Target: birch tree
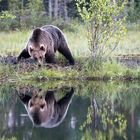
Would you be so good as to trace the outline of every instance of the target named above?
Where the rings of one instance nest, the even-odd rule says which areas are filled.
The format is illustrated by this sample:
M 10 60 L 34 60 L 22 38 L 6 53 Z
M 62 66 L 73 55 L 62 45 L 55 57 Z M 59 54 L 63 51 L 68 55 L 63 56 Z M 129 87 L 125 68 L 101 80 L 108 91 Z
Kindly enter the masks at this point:
M 110 53 L 116 49 L 120 40 L 124 35 L 126 30 L 125 25 L 125 17 L 123 13 L 125 8 L 126 2 L 126 0 L 124 0 L 122 3 L 122 0 L 88 0 L 90 1 L 83 0 L 77 0 L 77 5 L 78 11 L 82 19 L 85 21 L 87 29 L 87 36 L 91 53 L 93 64 L 101 64 L 106 57 L 110 55 Z

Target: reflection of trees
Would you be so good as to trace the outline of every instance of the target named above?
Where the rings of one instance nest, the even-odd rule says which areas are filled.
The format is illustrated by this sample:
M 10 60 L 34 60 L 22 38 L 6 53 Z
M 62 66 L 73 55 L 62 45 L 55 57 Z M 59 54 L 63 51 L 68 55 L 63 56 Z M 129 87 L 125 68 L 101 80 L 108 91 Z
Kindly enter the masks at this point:
M 140 103 L 140 89 L 137 87 L 133 88 L 135 87 L 127 89 L 126 88 L 124 92 L 120 92 L 121 97 L 121 101 L 123 102 L 118 102 L 118 105 L 125 109 L 126 111 L 127 109 L 127 113 L 125 113 L 127 116 L 127 118 L 129 122 L 128 130 L 129 128 L 130 133 L 128 133 L 128 137 L 131 137 L 131 140 L 132 140 L 136 139 L 134 135 L 137 135 L 137 133 L 139 134 L 139 132 L 137 132 L 137 130 L 139 126 L 138 123 L 139 119 L 139 115 L 138 117 L 136 116 L 139 112 L 137 111 L 140 110 L 140 108 L 138 108 L 140 104 L 139 101 Z
M 14 136 L 18 139 L 32 139 L 36 140 L 40 138 L 45 139 L 47 134 L 47 139 L 52 139 L 52 136 L 56 135 L 55 139 L 70 139 L 77 136 L 76 140 L 77 139 L 89 140 L 96 139 L 104 140 L 115 139 L 126 139 L 127 136 L 132 140 L 138 139 L 140 135 L 139 134 L 140 123 L 139 125 L 140 117 L 139 118 L 140 107 L 140 89 L 139 84 L 133 83 L 117 83 L 109 82 L 111 83 L 93 82 L 88 83 L 90 84 L 85 83 L 81 83 L 77 86 L 75 95 L 71 104 L 67 118 L 64 121 L 58 128 L 49 130 L 40 129 L 36 128 L 32 128 L 31 122 L 26 115 L 26 111 L 23 107 L 17 100 L 15 94 L 16 90 L 20 90 L 23 94 L 27 92 L 31 93 L 32 90 L 36 94 L 39 90 L 38 86 L 34 87 L 22 86 L 14 88 L 14 86 L 0 86 L 0 112 L 1 110 L 0 117 L 0 134 L 2 133 L 6 135 L 6 139 L 9 136 Z M 63 85 L 60 86 L 55 86 L 56 96 L 55 96 L 57 100 L 64 96 L 66 91 L 62 89 Z M 12 128 L 8 127 L 8 114 L 10 114 L 10 109 L 14 115 L 13 118 L 13 122 Z M 48 89 L 43 85 L 43 90 Z M 81 131 L 78 130 L 80 126 Z M 57 87 L 60 89 L 58 91 Z M 59 133 L 56 132 L 59 131 Z
M 11 87 L 13 86 L 1 86 L 0 89 L 0 112 L 1 110 L 0 117 L 1 118 L 0 121 L 1 126 L 0 129 L 0 134 L 1 132 L 3 133 L 6 131 L 2 131 L 7 129 L 8 131 L 10 128 L 10 132 L 13 131 L 13 127 L 16 125 L 16 121 L 17 117 L 15 115 L 15 106 L 17 98 L 15 98 L 15 92 L 14 88 Z M 5 139 L 4 137 L 3 139 Z
M 92 137 L 98 140 L 111 140 L 116 138 L 114 137 L 121 137 L 125 139 L 126 139 L 126 130 L 127 122 L 124 115 L 119 112 L 115 110 L 114 105 L 114 101 L 111 100 L 111 96 L 102 96 L 102 98 L 99 98 L 97 97 L 95 91 L 92 98 L 90 107 L 88 107 L 88 112 L 86 121 L 85 121 L 81 127 L 82 128 L 80 129 L 85 131 L 83 138 L 82 136 L 82 139 L 86 139 L 90 137 Z
M 140 90 L 138 86 L 134 85 L 133 86 L 129 84 L 117 85 L 107 85 L 107 83 L 105 87 L 105 85 L 101 85 L 93 86 L 95 88 L 91 88 L 89 89 L 93 89 L 92 94 L 89 95 L 91 99 L 91 104 L 88 108 L 87 118 L 86 119 L 80 128 L 84 133 L 82 139 L 97 139 L 102 140 L 123 139 L 127 139 L 127 135 L 131 135 L 131 139 L 135 139 L 134 134 L 134 127 L 136 130 L 135 110 L 138 105 L 139 105 L 140 97 Z M 128 127 L 132 128 L 131 129 L 131 133 L 126 135 L 126 134 Z M 128 122 L 129 124 L 130 126 L 128 126 Z

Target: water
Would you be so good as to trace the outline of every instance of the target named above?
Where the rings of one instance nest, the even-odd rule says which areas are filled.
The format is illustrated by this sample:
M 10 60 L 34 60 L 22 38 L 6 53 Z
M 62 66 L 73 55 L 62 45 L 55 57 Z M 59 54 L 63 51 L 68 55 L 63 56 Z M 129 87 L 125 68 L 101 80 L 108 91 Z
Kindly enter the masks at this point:
M 9 85 L 10 84 L 0 86 L 0 135 L 3 140 L 95 140 L 126 140 L 124 139 L 133 140 L 140 140 L 140 88 L 139 83 L 128 83 L 110 82 L 106 83 L 102 82 L 88 82 L 84 83 L 80 82 L 75 84 L 67 84 L 70 86 L 64 86 L 60 84 L 56 85 L 51 84 L 50 87 L 48 83 L 41 85 L 40 83 L 37 85 L 28 86 L 18 84 L 19 86 L 15 84 Z

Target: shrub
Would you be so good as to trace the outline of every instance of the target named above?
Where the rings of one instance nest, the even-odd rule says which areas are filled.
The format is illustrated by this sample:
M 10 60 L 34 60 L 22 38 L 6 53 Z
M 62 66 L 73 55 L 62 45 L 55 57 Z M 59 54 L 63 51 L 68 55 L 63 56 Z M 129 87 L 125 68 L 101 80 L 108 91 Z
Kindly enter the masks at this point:
M 12 26 L 15 21 L 16 16 L 14 15 L 9 11 L 2 11 L 0 15 L 0 29 L 3 30 L 7 30 L 11 29 Z

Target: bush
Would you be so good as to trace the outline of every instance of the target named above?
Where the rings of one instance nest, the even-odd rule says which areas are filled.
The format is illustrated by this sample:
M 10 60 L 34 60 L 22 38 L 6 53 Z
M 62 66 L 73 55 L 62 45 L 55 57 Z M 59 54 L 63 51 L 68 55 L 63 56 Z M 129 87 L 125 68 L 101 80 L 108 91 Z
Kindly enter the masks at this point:
M 2 13 L 1 11 L 0 18 L 0 30 L 7 30 L 11 29 L 13 24 L 14 24 L 16 17 L 17 16 L 13 15 L 10 11 L 3 11 Z
M 103 60 L 109 56 L 111 52 L 113 52 L 116 48 L 117 47 L 120 40 L 124 35 L 126 31 L 125 24 L 125 20 L 124 11 L 126 3 L 127 0 L 124 0 L 123 2 L 119 0 L 111 1 L 113 0 L 89 0 L 88 2 L 85 0 L 76 0 L 77 2 L 77 8 L 80 15 L 84 22 L 86 23 L 87 27 L 87 36 L 91 53 L 93 60 L 93 65 L 98 68 L 98 64 L 102 64 Z

